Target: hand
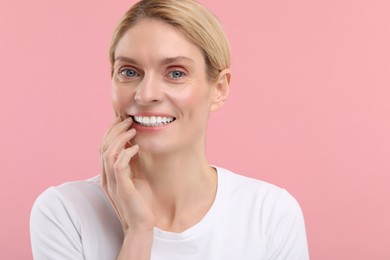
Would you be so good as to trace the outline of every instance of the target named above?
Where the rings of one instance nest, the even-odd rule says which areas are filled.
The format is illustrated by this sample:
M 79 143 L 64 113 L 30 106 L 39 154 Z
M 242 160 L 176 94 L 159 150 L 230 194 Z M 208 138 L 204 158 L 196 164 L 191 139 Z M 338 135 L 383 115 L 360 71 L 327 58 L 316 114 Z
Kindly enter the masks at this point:
M 134 155 L 136 155 L 139 149 L 138 145 L 134 145 L 130 144 L 130 140 L 134 138 L 136 134 L 135 128 L 130 128 L 133 122 L 131 118 L 122 120 L 118 117 L 113 125 L 106 134 L 100 146 L 101 176 L 101 184 L 104 191 L 111 203 L 122 225 L 125 235 L 131 234 L 131 235 L 143 233 L 151 233 L 155 224 L 154 216 L 151 209 L 151 192 L 150 187 L 146 179 L 139 176 L 132 176 L 130 164 Z

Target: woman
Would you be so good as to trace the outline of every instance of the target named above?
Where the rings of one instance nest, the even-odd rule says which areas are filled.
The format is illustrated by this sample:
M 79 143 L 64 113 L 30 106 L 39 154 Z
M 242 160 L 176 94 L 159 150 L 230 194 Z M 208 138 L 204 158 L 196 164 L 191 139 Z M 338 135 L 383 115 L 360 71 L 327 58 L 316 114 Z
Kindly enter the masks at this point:
M 100 176 L 85 181 L 73 182 L 50 188 L 37 199 L 31 214 L 31 234 L 34 259 L 248 259 L 308 259 L 308 255 L 304 223 L 301 211 L 296 201 L 284 190 L 267 183 L 237 175 L 225 169 L 210 166 L 205 155 L 205 143 L 206 129 L 209 113 L 221 108 L 228 95 L 230 76 L 230 55 L 227 41 L 217 19 L 204 7 L 192 0 L 144 0 L 132 7 L 121 20 L 114 33 L 110 51 L 112 70 L 112 91 L 113 105 L 117 118 L 103 139 L 100 149 L 102 171 Z

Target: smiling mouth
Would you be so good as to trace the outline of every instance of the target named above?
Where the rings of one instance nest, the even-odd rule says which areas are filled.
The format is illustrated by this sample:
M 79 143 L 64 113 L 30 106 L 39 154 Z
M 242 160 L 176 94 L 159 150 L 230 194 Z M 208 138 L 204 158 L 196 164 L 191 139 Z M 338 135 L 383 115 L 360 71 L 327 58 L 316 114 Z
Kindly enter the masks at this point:
M 162 126 L 171 123 L 177 119 L 173 117 L 155 116 L 131 116 L 136 124 L 138 124 L 142 126 L 151 127 Z

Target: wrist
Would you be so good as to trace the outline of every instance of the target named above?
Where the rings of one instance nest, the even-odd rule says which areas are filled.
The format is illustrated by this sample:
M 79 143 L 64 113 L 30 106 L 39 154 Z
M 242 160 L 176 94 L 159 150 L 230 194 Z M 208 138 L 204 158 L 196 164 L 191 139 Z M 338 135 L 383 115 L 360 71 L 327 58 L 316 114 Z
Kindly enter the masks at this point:
M 136 231 L 129 232 L 129 230 L 125 232 L 122 247 L 119 255 L 117 260 L 129 260 L 133 259 L 140 260 L 150 260 L 152 244 L 153 244 L 153 229 L 150 230 Z
M 152 228 L 148 229 L 136 230 L 132 229 L 128 229 L 124 231 L 124 240 L 127 240 L 132 241 L 133 239 L 135 240 L 139 240 L 139 239 L 147 241 L 149 240 L 153 240 L 154 233 L 154 229 Z

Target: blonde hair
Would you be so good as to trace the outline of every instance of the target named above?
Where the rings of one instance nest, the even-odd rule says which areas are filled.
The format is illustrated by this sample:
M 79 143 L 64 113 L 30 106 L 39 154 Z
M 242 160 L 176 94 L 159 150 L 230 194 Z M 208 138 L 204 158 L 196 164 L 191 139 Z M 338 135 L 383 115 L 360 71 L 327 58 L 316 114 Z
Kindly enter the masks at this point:
M 109 53 L 111 65 L 111 74 L 113 74 L 113 68 L 115 57 L 115 51 L 118 43 L 127 30 L 143 19 L 157 19 L 167 23 L 173 26 L 179 30 L 195 45 L 202 51 L 205 59 L 207 74 L 210 80 L 214 81 L 217 80 L 219 73 L 223 70 L 230 67 L 230 51 L 228 42 L 224 32 L 218 20 L 212 12 L 194 0 L 142 0 L 130 8 L 121 19 L 113 34 Z

